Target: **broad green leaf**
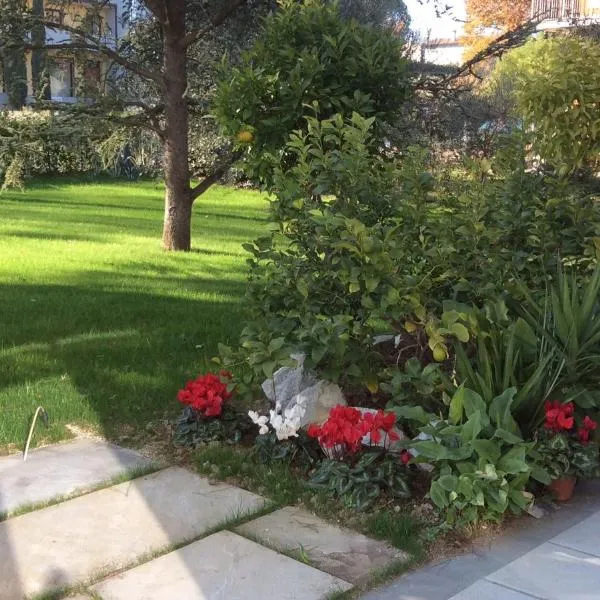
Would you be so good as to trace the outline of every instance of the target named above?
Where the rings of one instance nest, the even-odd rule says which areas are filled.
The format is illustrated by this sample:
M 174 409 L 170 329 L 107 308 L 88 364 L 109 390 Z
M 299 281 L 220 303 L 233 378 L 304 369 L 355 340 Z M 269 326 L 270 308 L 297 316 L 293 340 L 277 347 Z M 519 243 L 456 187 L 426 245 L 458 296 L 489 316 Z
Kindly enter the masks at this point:
M 492 440 L 475 440 L 470 443 L 480 457 L 494 464 L 497 462 L 501 455 L 500 443 Z
M 438 508 L 442 509 L 448 506 L 449 502 L 446 493 L 441 485 L 438 481 L 433 481 L 430 487 L 429 494 L 433 502 Z
M 448 492 L 452 492 L 456 490 L 458 486 L 458 478 L 454 475 L 442 475 L 437 480 L 443 489 Z

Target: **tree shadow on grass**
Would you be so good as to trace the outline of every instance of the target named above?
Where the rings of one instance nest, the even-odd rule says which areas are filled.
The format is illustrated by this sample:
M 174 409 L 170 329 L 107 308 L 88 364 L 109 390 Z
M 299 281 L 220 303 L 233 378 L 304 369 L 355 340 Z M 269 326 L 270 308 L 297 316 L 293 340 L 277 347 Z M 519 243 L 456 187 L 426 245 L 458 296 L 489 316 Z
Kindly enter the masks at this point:
M 236 341 L 243 324 L 243 306 L 240 300 L 244 287 L 241 283 L 208 280 L 204 283 L 204 296 L 222 296 L 217 300 L 172 297 L 144 292 L 124 292 L 103 290 L 94 286 L 6 286 L 0 289 L 0 301 L 5 309 L 0 322 L 0 391 L 4 390 L 4 404 L 10 403 L 10 389 L 33 384 L 40 380 L 56 381 L 56 386 L 73 386 L 79 396 L 72 412 L 65 407 L 60 392 L 45 391 L 44 395 L 61 403 L 60 410 L 63 419 L 71 418 L 76 422 L 90 410 L 102 434 L 113 440 L 126 425 L 142 429 L 148 422 L 177 410 L 176 393 L 186 380 L 209 366 L 209 361 L 217 352 L 218 343 Z M 30 405 L 12 414 L 5 405 L 5 418 L 23 420 L 16 430 L 22 432 L 26 428 L 27 416 L 43 398 L 32 397 Z M 0 439 L 0 444 L 21 441 Z M 15 392 L 22 405 L 24 394 Z M 47 407 L 51 420 L 54 411 Z

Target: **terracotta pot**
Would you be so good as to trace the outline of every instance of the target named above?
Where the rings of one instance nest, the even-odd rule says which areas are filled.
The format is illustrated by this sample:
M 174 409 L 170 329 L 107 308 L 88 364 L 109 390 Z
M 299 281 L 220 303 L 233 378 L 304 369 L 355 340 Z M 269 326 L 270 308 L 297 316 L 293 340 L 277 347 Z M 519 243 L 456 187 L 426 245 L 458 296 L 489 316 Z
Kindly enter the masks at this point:
M 576 482 L 576 478 L 572 476 L 565 476 L 561 478 L 553 480 L 548 487 L 553 493 L 556 500 L 562 502 L 570 500 L 572 496 Z

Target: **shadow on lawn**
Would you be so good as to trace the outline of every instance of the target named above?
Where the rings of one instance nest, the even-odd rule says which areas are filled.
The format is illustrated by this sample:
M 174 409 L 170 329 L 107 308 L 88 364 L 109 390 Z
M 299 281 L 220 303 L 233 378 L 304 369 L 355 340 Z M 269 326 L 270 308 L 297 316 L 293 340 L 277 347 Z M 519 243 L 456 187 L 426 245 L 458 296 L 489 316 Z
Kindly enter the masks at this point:
M 81 398 L 81 403 L 91 409 L 103 434 L 114 439 L 127 424 L 142 429 L 149 421 L 177 411 L 176 393 L 186 380 L 207 367 L 211 357 L 217 353 L 217 343 L 236 340 L 242 326 L 243 308 L 239 300 L 243 293 L 243 283 L 218 280 L 203 280 L 200 285 L 205 296 L 222 296 L 216 300 L 198 299 L 197 294 L 187 299 L 144 292 L 124 292 L 104 290 L 95 286 L 7 286 L 0 288 L 0 302 L 3 307 L 2 328 L 0 335 L 0 391 L 31 384 L 43 379 L 63 380 L 73 386 Z M 23 419 L 17 430 L 24 432 L 31 412 L 38 400 L 32 397 L 32 404 L 9 418 Z M 62 415 L 76 422 L 80 419 L 81 406 L 73 406 L 73 413 L 61 406 Z M 0 439 L 1 443 L 22 441 Z M 52 407 L 47 407 L 52 420 Z

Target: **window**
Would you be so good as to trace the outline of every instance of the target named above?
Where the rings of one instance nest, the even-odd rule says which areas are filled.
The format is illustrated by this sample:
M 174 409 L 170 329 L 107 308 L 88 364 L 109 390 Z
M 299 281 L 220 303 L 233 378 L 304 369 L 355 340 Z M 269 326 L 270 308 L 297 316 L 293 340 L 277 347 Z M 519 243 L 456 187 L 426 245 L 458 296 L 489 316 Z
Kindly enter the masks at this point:
M 44 11 L 45 19 L 50 22 L 62 25 L 64 24 L 64 14 L 61 10 L 57 9 L 50 8 L 46 8 Z
M 53 61 L 49 69 L 50 75 L 50 87 L 52 99 L 59 98 L 66 98 L 73 97 L 74 93 L 74 70 L 73 61 L 65 59 L 58 59 Z
M 100 89 L 101 73 L 101 65 L 99 61 L 87 61 L 85 65 L 84 72 L 84 80 L 86 91 L 92 92 L 96 92 Z
M 91 35 L 98 37 L 102 36 L 103 24 L 103 18 L 99 15 L 91 15 L 89 22 L 88 30 Z

